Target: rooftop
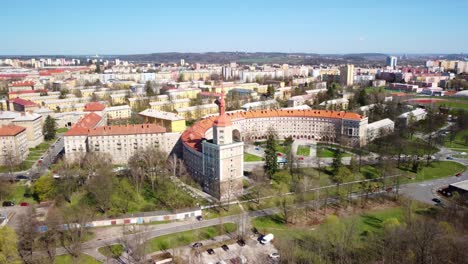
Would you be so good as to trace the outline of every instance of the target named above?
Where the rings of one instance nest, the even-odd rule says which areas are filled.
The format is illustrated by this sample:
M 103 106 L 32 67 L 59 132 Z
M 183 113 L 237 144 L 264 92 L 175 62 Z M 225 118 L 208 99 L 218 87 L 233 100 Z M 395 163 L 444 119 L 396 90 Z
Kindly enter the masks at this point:
M 139 115 L 150 117 L 167 120 L 173 121 L 184 120 L 184 118 L 174 113 L 161 111 L 156 110 L 152 109 L 147 109 L 139 113 Z
M 468 191 L 468 180 L 463 180 L 465 181 L 462 181 L 455 183 L 450 184 L 450 185 L 466 191 Z
M 97 126 L 102 119 L 102 117 L 97 114 L 93 112 L 86 115 L 81 119 L 69 130 L 65 133 L 65 136 L 70 136 L 87 135 L 89 130 Z
M 106 107 L 105 105 L 99 102 L 90 102 L 85 105 L 84 111 L 89 112 L 99 111 L 103 111 Z
M 29 100 L 27 100 L 20 98 L 16 98 L 10 101 L 13 102 L 13 103 L 21 105 L 26 107 L 29 106 L 34 107 L 32 106 L 37 106 L 37 104 Z
M 20 82 L 14 82 L 9 85 L 11 87 L 19 87 L 30 86 L 34 86 L 35 84 L 35 82 L 31 81 L 24 81 Z
M 15 136 L 20 133 L 27 129 L 26 128 L 21 126 L 13 125 L 3 125 L 1 126 L 0 127 L 0 136 Z
M 107 126 L 97 127 L 89 130 L 88 136 L 102 136 L 121 135 L 142 134 L 146 134 L 165 133 L 166 129 L 160 125 L 154 124 L 140 124 L 136 125 L 129 125 Z

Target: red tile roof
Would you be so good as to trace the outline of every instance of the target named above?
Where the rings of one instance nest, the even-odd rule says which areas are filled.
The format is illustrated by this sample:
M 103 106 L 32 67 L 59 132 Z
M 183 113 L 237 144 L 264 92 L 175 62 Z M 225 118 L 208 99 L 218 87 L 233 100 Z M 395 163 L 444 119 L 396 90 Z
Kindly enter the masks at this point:
M 17 87 L 30 86 L 34 86 L 35 84 L 35 82 L 31 81 L 25 81 L 21 82 L 14 82 L 9 85 L 11 87 Z
M 358 114 L 350 112 L 321 110 L 316 110 L 312 109 L 310 110 L 257 110 L 242 112 L 226 113 L 227 116 L 233 121 L 244 119 L 264 118 L 273 117 L 317 117 L 343 119 L 361 120 L 362 116 Z M 181 137 L 183 143 L 198 151 L 201 151 L 201 146 L 202 140 L 205 136 L 205 132 L 214 125 L 214 123 L 218 116 L 215 116 L 203 119 L 196 123 L 191 127 L 184 131 Z
M 86 112 L 103 111 L 106 107 L 105 105 L 99 102 L 90 102 L 85 105 L 84 110 Z
M 125 125 L 109 126 L 97 127 L 89 130 L 89 136 L 103 136 L 120 135 L 143 134 L 165 133 L 166 129 L 160 125 L 154 124 L 139 124 L 137 125 Z
M 16 98 L 10 101 L 12 102 L 12 103 L 21 105 L 25 107 L 31 107 L 38 106 L 37 104 L 29 100 L 27 100 L 20 98 Z
M 87 135 L 89 130 L 90 129 L 94 128 L 102 119 L 102 117 L 95 113 L 90 113 L 86 115 L 81 119 L 69 130 L 65 133 L 65 136 L 72 136 Z
M 20 133 L 26 130 L 26 128 L 21 126 L 13 125 L 2 125 L 0 128 L 0 136 L 15 136 Z

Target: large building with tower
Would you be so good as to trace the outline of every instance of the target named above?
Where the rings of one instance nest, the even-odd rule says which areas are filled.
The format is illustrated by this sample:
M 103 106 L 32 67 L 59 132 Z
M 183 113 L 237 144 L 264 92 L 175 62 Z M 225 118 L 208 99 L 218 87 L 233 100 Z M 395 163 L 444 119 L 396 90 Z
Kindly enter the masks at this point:
M 359 146 L 367 144 L 367 118 L 355 113 L 340 111 L 314 110 L 260 110 L 225 113 L 224 106 L 224 95 L 217 102 L 219 107 L 220 115 L 206 118 L 199 121 L 182 133 L 183 157 L 187 168 L 193 177 L 202 187 L 204 191 L 221 200 L 227 200 L 242 193 L 243 160 L 243 140 L 266 140 L 267 131 L 273 128 L 277 135 L 281 139 L 291 136 L 295 139 L 307 139 L 322 142 L 346 144 L 352 146 Z

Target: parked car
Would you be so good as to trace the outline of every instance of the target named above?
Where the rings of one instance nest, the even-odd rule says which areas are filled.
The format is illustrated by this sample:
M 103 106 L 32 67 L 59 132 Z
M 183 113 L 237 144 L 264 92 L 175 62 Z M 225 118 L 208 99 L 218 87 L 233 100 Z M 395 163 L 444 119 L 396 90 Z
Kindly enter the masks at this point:
M 454 176 L 458 177 L 462 176 L 462 173 L 458 173 Z
M 304 160 L 304 157 L 299 157 L 298 160 Z
M 8 207 L 13 206 L 16 204 L 14 202 L 10 201 L 4 201 L 2 204 L 3 207 Z
M 19 181 L 20 180 L 25 180 L 29 179 L 27 176 L 23 175 L 18 175 L 14 178 Z
M 449 160 L 453 160 L 454 158 L 450 156 L 447 156 L 446 159 Z
M 228 251 L 229 249 L 229 247 L 225 244 L 220 247 L 225 251 Z
M 433 198 L 432 201 L 438 204 L 440 204 L 442 201 L 441 200 L 437 198 Z
M 194 243 L 192 247 L 194 248 L 198 248 L 203 246 L 203 244 L 199 242 L 195 242 L 197 243 Z
M 29 206 L 29 203 L 25 202 L 21 202 L 20 205 L 20 206 L 25 207 L 25 206 Z
M 280 257 L 279 253 L 275 252 L 270 254 L 269 253 L 269 257 L 272 259 L 279 259 Z
M 198 216 L 195 218 L 199 221 L 202 221 L 203 219 L 203 217 L 202 216 Z
M 242 247 L 245 246 L 245 241 L 243 239 L 239 239 L 238 241 L 237 239 L 237 244 Z
M 208 248 L 210 249 L 207 249 L 207 253 L 211 255 L 216 253 L 215 252 L 212 248 Z
M 263 244 L 266 244 L 270 242 L 274 239 L 274 235 L 270 233 L 271 234 L 268 234 L 262 237 L 261 241 L 259 241 Z

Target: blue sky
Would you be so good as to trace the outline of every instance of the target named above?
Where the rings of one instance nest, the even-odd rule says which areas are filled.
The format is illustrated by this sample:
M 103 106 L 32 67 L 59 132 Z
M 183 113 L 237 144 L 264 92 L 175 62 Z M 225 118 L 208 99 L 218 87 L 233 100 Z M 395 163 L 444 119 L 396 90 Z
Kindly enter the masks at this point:
M 388 1 L 368 0 L 329 0 L 325 1 L 305 0 L 271 1 L 261 0 L 213 1 L 209 0 L 189 1 L 130 0 L 126 1 L 109 0 L 15 0 L 2 2 L 0 9 L 0 54 L 8 55 L 57 54 L 133 54 L 159 52 L 262 51 L 332 53 L 380 52 L 387 53 L 453 53 L 468 52 L 468 1 L 464 0 L 392 0 Z

